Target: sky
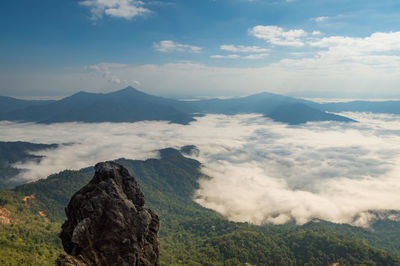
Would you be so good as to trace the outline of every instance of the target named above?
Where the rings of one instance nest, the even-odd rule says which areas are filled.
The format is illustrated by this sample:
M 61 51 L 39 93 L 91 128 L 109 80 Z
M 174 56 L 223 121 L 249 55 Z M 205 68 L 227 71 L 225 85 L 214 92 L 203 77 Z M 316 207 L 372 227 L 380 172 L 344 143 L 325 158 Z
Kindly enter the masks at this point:
M 98 162 L 120 158 L 143 159 L 158 157 L 158 150 L 167 147 L 179 148 L 185 145 L 196 145 L 200 152 L 192 157 L 202 163 L 201 171 L 210 178 L 202 178 L 194 197 L 195 201 L 222 214 L 231 220 L 259 224 L 283 224 L 290 221 L 303 224 L 316 218 L 337 223 L 346 223 L 366 227 L 378 217 L 400 220 L 398 215 L 385 214 L 385 210 L 400 210 L 400 166 L 400 115 L 357 113 L 344 113 L 348 117 L 355 119 L 359 123 L 347 123 L 331 121 L 309 123 L 296 126 L 290 126 L 275 122 L 258 114 L 228 116 L 222 115 L 208 115 L 199 117 L 188 125 L 173 124 L 166 122 L 145 121 L 134 123 L 59 123 L 46 125 L 33 123 L 0 122 L 2 141 L 25 141 L 37 143 L 70 143 L 54 149 L 38 151 L 34 154 L 46 156 L 39 162 L 35 161 L 17 162 L 14 167 L 26 169 L 18 178 L 28 181 L 35 180 L 66 169 L 78 169 L 91 166 Z
M 21 98 L 56 98 L 70 95 L 79 91 L 108 92 L 123 88 L 129 85 L 148 93 L 170 97 L 184 98 L 247 95 L 264 91 L 302 97 L 335 98 L 400 98 L 400 2 L 396 0 L 233 0 L 169 0 L 163 1 L 141 0 L 3 0 L 0 12 L 0 95 L 13 96 Z

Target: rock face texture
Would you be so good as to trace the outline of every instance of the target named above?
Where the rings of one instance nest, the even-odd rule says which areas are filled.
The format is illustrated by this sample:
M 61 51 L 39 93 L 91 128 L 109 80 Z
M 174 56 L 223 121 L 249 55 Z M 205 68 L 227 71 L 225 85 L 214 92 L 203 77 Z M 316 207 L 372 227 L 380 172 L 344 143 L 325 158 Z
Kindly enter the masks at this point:
M 62 226 L 62 231 L 60 235 L 64 249 L 67 254 L 60 255 L 55 264 L 59 265 L 157 265 L 159 252 L 159 242 L 158 238 L 159 220 L 157 215 L 149 209 L 144 208 L 144 196 L 136 181 L 123 166 L 113 162 L 103 162 L 96 165 L 94 178 L 84 187 L 72 196 L 71 200 L 66 209 L 67 220 Z

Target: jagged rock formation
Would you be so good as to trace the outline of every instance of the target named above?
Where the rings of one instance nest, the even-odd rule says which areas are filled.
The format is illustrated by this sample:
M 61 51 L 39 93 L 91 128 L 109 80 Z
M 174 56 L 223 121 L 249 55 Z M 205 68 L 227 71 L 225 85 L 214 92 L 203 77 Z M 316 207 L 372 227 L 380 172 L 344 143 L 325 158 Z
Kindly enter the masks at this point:
M 159 252 L 159 242 L 158 238 L 159 220 L 157 215 L 151 210 L 144 208 L 144 196 L 135 179 L 131 176 L 126 168 L 114 162 L 103 162 L 96 165 L 94 178 L 84 187 L 72 196 L 71 200 L 66 209 L 67 221 L 63 224 L 60 236 L 66 254 L 59 255 L 56 265 L 157 265 Z

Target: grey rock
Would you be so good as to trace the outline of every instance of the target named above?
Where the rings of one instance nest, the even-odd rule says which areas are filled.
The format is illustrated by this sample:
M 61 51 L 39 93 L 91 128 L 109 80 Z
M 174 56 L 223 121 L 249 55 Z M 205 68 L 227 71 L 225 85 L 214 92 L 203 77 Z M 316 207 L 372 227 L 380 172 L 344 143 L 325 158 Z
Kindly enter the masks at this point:
M 158 238 L 159 222 L 158 216 L 152 211 L 143 207 L 145 202 L 144 196 L 135 179 L 131 176 L 126 168 L 114 162 L 103 162 L 96 165 L 94 178 L 84 187 L 72 196 L 71 200 L 66 209 L 67 220 L 62 226 L 62 231 L 60 235 L 64 249 L 67 254 L 62 254 L 57 260 L 56 265 L 157 265 L 159 254 L 159 242 Z

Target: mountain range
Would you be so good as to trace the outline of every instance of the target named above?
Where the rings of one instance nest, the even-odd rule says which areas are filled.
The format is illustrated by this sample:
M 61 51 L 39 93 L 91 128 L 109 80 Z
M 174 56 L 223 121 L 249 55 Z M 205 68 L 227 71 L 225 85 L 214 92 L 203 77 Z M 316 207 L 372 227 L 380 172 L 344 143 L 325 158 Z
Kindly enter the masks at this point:
M 19 100 L 9 97 L 1 97 L 5 107 L 0 107 L 0 120 L 46 123 L 67 122 L 133 122 L 146 120 L 155 121 L 168 121 L 173 123 L 186 124 L 194 120 L 196 116 L 209 113 L 230 115 L 247 113 L 259 113 L 276 121 L 294 125 L 312 121 L 336 121 L 349 122 L 354 121 L 346 117 L 326 112 L 324 105 L 319 105 L 313 102 L 270 93 L 262 93 L 245 97 L 226 99 L 213 99 L 194 101 L 182 101 L 150 95 L 130 87 L 121 90 L 105 94 L 81 92 L 57 101 L 42 101 L 36 102 Z M 17 106 L 12 104 L 18 102 Z
M 345 102 L 329 103 L 321 104 L 322 108 L 327 111 L 334 112 L 343 112 L 347 111 L 352 112 L 362 112 L 381 113 L 396 114 L 400 114 L 400 101 L 352 101 L 350 102 Z
M 133 122 L 145 120 L 161 120 L 185 124 L 193 120 L 189 106 L 182 102 L 175 100 L 149 95 L 130 87 L 121 90 L 107 94 L 80 92 L 57 101 L 39 105 L 29 105 L 23 108 L 6 112 L 0 113 L 0 120 L 47 123 L 66 122 Z M 10 101 L 14 99 L 9 98 Z
M 12 112 L 13 111 L 26 108 L 32 106 L 37 106 L 46 105 L 51 103 L 55 101 L 51 100 L 23 100 L 10 97 L 2 96 L 0 96 L 0 113 Z

